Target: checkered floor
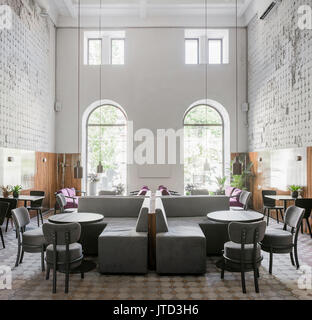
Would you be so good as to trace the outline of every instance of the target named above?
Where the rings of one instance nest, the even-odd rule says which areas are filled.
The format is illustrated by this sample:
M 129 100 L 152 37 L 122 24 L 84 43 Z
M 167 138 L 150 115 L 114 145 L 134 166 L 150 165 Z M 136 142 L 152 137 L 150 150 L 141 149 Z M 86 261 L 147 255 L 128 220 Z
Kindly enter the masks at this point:
M 69 294 L 64 294 L 64 275 L 58 273 L 57 293 L 52 295 L 52 280 L 45 280 L 45 274 L 41 272 L 40 263 L 40 254 L 30 254 L 26 253 L 22 264 L 14 268 L 17 251 L 17 241 L 15 237 L 15 233 L 11 228 L 5 235 L 6 249 L 0 249 L 0 265 L 10 266 L 12 270 L 13 285 L 11 290 L 0 290 L 0 300 L 6 299 L 13 300 L 20 299 L 24 300 L 73 299 L 136 300 L 181 300 L 208 300 L 266 300 L 270 299 L 289 300 L 312 299 L 312 290 L 302 290 L 298 288 L 298 279 L 302 274 L 302 270 L 297 270 L 291 265 L 289 255 L 274 255 L 274 264 L 273 275 L 268 274 L 268 254 L 264 252 L 264 260 L 260 272 L 260 294 L 255 294 L 252 273 L 247 274 L 247 295 L 243 294 L 241 289 L 240 274 L 226 273 L 225 280 L 220 280 L 220 273 L 215 264 L 219 257 L 207 257 L 207 274 L 200 276 L 160 276 L 153 272 L 142 276 L 116 275 L 101 275 L 95 270 L 86 274 L 84 279 L 80 279 L 80 275 L 71 275 Z M 312 239 L 307 235 L 299 235 L 299 254 L 301 265 L 312 266 Z M 271 221 L 272 227 L 277 225 L 275 221 Z M 32 218 L 32 224 L 36 225 L 36 220 Z

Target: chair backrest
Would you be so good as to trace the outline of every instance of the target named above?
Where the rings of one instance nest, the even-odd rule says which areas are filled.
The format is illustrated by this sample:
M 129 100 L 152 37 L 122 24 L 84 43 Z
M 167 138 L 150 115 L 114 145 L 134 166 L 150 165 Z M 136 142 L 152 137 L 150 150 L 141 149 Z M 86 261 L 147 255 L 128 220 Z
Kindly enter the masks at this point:
M 7 216 L 7 215 L 10 205 L 8 202 L 0 202 L 0 226 L 2 225 L 4 221 Z
M 266 228 L 266 224 L 265 220 L 260 222 L 250 223 L 243 223 L 233 222 L 229 224 L 228 231 L 230 240 L 235 243 L 242 244 L 242 243 L 247 244 L 254 244 L 255 242 L 259 242 L 263 240 L 265 234 Z
M 7 217 L 10 218 L 12 215 L 12 210 L 15 209 L 16 209 L 17 205 L 17 199 L 9 198 L 1 198 L 0 201 L 1 202 L 9 203 L 9 209 L 7 213 Z
M 64 194 L 60 193 L 58 194 L 56 194 L 56 202 L 61 212 L 61 213 L 65 211 L 64 207 L 65 207 L 67 203 Z
M 242 191 L 242 193 L 240 195 L 239 202 L 244 206 L 244 210 L 248 210 L 248 207 L 249 203 L 252 193 L 247 191 Z
M 209 195 L 209 191 L 206 189 L 194 189 L 191 191 L 191 195 Z
M 31 207 L 35 208 L 36 207 L 42 207 L 42 204 L 44 199 L 40 199 L 42 200 L 35 201 L 31 201 Z M 43 191 L 37 191 L 33 190 L 35 191 L 30 191 L 30 196 L 40 196 L 44 197 L 45 196 L 45 192 Z
M 20 207 L 13 210 L 12 209 L 12 214 L 16 229 L 19 230 L 21 230 L 21 228 L 25 228 L 30 222 L 30 218 L 28 210 L 24 207 Z
M 303 217 L 304 217 L 305 209 L 297 207 L 298 206 L 292 206 L 287 208 L 285 215 L 285 227 L 287 226 L 292 228 L 295 229 L 299 230 Z
M 98 195 L 100 196 L 113 195 L 117 195 L 116 191 L 112 191 L 102 190 L 103 191 L 99 191 Z
M 45 223 L 42 228 L 44 236 L 48 244 L 64 245 L 69 244 L 76 243 L 80 239 L 81 231 L 81 227 L 79 223 L 56 224 L 50 223 Z
M 296 199 L 295 203 L 295 207 L 296 206 L 300 208 L 304 208 L 305 209 L 305 213 L 304 217 L 309 218 L 311 216 L 312 206 L 312 199 L 304 198 L 306 199 Z
M 269 207 L 274 207 L 276 203 L 277 202 L 273 199 L 270 199 L 265 196 L 270 196 L 270 195 L 274 196 L 278 193 L 276 191 L 272 190 L 262 190 L 262 195 L 263 205 Z

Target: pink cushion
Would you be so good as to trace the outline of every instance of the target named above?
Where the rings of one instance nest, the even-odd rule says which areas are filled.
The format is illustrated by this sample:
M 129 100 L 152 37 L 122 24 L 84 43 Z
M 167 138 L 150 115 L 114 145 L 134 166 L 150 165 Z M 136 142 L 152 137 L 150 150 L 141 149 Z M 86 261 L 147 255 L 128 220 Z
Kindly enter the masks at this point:
M 68 195 L 71 197 L 72 197 L 76 196 L 76 192 L 75 188 L 67 188 Z
M 170 195 L 170 194 L 167 189 L 163 189 L 161 190 L 162 196 L 166 196 Z
M 225 195 L 229 197 L 231 196 L 233 192 L 236 188 L 234 187 L 226 187 L 225 191 Z
M 242 192 L 242 190 L 238 189 L 235 188 L 232 193 L 230 199 L 230 207 L 243 207 L 243 206 L 239 201 L 240 196 Z
M 75 198 L 75 202 L 74 199 L 72 199 L 66 198 L 66 204 L 64 208 L 66 209 L 73 208 L 78 208 L 78 203 L 79 197 L 73 197 Z

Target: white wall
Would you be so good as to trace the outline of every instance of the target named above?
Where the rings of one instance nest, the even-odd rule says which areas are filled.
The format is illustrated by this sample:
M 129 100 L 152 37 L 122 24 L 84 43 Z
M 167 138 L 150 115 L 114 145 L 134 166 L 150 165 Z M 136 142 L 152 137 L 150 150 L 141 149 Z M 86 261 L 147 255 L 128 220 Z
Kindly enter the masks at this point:
M 6 4 L 10 6 L 12 13 L 12 27 L 0 30 L 0 75 L 2 79 L 0 83 L 0 147 L 50 152 L 55 152 L 55 119 L 54 110 L 55 88 L 55 28 L 52 22 L 48 19 L 40 17 L 37 13 L 35 5 L 29 1 L 0 1 L 0 4 Z M 28 6 L 23 5 L 28 2 Z
M 126 60 L 124 66 L 116 66 L 106 65 L 102 67 L 102 98 L 116 101 L 127 111 L 128 119 L 134 121 L 134 129 L 147 128 L 152 130 L 169 128 L 178 129 L 182 127 L 184 111 L 194 102 L 205 98 L 205 65 L 184 65 L 184 28 L 128 28 L 126 32 Z M 57 33 L 57 100 L 62 104 L 62 111 L 56 114 L 56 148 L 58 153 L 77 153 L 77 30 L 72 28 L 58 28 Z M 231 151 L 236 152 L 235 128 L 235 82 L 236 76 L 235 69 L 235 29 L 230 29 L 230 65 L 209 66 L 208 73 L 208 98 L 219 102 L 228 110 L 231 122 Z M 160 184 L 164 184 L 175 190 L 183 191 L 183 166 L 179 165 L 172 166 L 171 177 L 167 179 L 142 179 L 138 177 L 138 166 L 129 166 L 128 174 L 128 190 L 135 189 L 146 183 L 153 189 Z M 99 98 L 99 67 L 82 66 L 81 73 L 81 102 L 82 108 L 80 118 L 87 107 Z M 239 106 L 247 100 L 246 71 L 246 29 L 242 28 L 239 33 Z M 239 151 L 247 152 L 247 129 L 245 125 L 245 114 L 239 113 Z

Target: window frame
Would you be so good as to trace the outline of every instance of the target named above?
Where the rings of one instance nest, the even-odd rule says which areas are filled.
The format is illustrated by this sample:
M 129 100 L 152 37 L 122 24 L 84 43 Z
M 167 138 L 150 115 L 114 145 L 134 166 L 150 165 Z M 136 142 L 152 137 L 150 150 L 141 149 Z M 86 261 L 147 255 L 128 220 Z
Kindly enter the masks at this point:
M 223 117 L 219 110 L 217 110 L 214 106 L 207 104 L 202 103 L 204 104 L 197 104 L 188 109 L 183 118 L 183 128 L 188 127 L 222 127 L 222 172 L 224 177 L 226 177 L 225 167 L 226 165 L 225 160 L 226 162 L 225 155 L 225 142 L 226 144 L 225 137 L 225 122 Z M 187 116 L 194 108 L 200 107 L 204 106 L 212 109 L 216 111 L 220 117 L 220 118 L 222 122 L 221 124 L 211 124 L 207 123 L 203 124 L 189 124 L 185 123 L 185 120 Z M 182 183 L 186 183 L 183 177 L 184 182 Z M 185 143 L 185 139 L 184 137 L 184 141 Z M 184 166 L 182 167 L 185 167 L 185 163 Z M 184 173 L 184 168 L 183 171 Z
M 224 57 L 223 48 L 223 38 L 207 38 L 207 52 L 208 50 L 207 55 L 208 59 L 207 63 L 211 65 L 219 65 L 224 64 L 223 61 L 223 55 Z M 221 43 L 220 48 L 221 55 L 220 57 L 220 61 L 222 62 L 218 63 L 210 63 L 210 57 L 209 42 L 211 41 L 219 41 Z
M 185 64 L 188 65 L 199 65 L 200 63 L 200 39 L 198 38 L 184 38 L 184 44 L 185 60 Z M 186 42 L 189 41 L 196 41 L 197 43 L 197 63 L 194 64 L 186 63 Z
M 88 66 L 97 66 L 102 65 L 103 59 L 103 38 L 88 38 L 87 41 L 88 39 L 87 56 L 87 60 Z M 101 47 L 100 45 L 101 49 L 100 57 L 101 61 L 100 64 L 90 64 L 90 41 L 100 41 L 101 43 Z
M 124 56 L 123 63 L 121 64 L 113 64 L 112 61 L 112 55 L 113 45 L 113 41 L 120 40 L 122 40 L 124 45 L 124 54 L 125 52 L 125 38 L 119 38 L 114 37 L 110 38 L 110 65 L 125 65 L 125 53 Z

